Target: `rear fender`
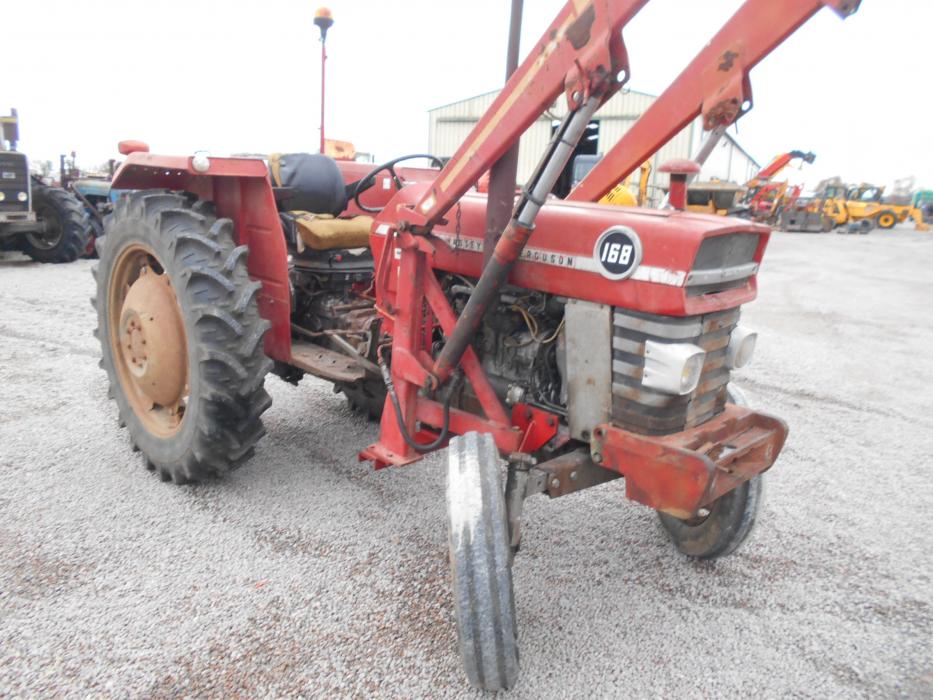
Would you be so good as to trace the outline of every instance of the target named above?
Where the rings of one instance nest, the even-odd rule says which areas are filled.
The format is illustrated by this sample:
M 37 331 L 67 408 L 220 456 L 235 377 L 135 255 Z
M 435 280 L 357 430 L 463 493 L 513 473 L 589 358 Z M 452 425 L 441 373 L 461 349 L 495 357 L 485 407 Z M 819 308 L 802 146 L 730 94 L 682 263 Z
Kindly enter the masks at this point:
M 271 358 L 287 362 L 291 357 L 291 338 L 290 325 L 291 305 L 286 246 L 266 166 L 262 160 L 238 158 L 209 158 L 206 168 L 195 170 L 192 156 L 165 156 L 136 151 L 129 155 L 113 177 L 113 189 L 133 190 L 162 188 L 190 192 L 204 200 L 213 202 L 218 216 L 233 219 L 237 244 L 249 246 L 248 270 L 251 277 L 263 283 L 258 299 L 260 315 L 272 324 L 265 338 L 265 352 Z

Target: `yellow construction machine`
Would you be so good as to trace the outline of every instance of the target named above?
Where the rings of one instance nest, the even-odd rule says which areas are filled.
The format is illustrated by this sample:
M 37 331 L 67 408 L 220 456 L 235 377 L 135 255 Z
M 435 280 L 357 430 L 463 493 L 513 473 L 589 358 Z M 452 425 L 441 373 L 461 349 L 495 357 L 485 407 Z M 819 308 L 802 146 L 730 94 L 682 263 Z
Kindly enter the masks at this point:
M 617 185 L 599 200 L 599 204 L 611 204 L 619 206 L 647 206 L 649 181 L 652 168 L 650 161 L 645 161 L 640 167 L 639 185 L 637 195 L 632 192 L 631 185 L 631 175 Z
M 894 227 L 897 223 L 905 221 L 909 214 L 909 206 L 893 204 L 884 199 L 884 188 L 867 183 L 862 183 L 856 186 L 850 186 L 846 192 L 845 206 L 850 220 L 855 221 L 866 219 L 872 219 L 878 227 L 886 230 Z
M 868 183 L 846 186 L 837 177 L 819 184 L 817 190 L 824 195 L 824 213 L 832 219 L 837 226 L 855 222 L 869 221 L 879 228 L 889 230 L 898 223 L 902 223 L 909 219 L 913 220 L 917 230 L 924 231 L 930 230 L 930 226 L 925 222 L 922 208 L 913 200 L 883 196 L 885 188 Z

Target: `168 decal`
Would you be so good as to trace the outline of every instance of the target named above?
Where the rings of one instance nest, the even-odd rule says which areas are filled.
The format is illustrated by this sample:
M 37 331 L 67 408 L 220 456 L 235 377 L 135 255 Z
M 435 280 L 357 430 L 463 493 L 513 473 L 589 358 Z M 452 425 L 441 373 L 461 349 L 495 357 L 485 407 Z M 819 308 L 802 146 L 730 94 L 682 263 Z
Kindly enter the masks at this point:
M 594 250 L 594 256 L 599 272 L 605 277 L 612 280 L 620 280 L 629 277 L 635 270 L 641 261 L 642 253 L 642 248 L 640 240 L 634 230 L 622 225 L 611 227 L 602 233 L 596 243 Z

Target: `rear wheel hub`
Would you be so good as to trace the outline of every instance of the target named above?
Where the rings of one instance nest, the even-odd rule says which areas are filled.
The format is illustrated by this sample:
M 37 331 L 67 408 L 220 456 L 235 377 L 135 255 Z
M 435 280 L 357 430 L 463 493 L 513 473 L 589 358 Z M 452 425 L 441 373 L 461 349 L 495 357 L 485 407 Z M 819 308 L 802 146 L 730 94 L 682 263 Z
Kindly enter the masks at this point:
M 177 407 L 182 398 L 186 381 L 186 363 L 183 320 L 168 275 L 156 275 L 149 267 L 143 267 L 138 278 L 130 287 L 121 310 L 119 338 L 122 357 L 132 379 L 141 393 L 154 403 L 167 408 Z
M 183 314 L 169 276 L 161 263 L 151 250 L 141 245 L 134 245 L 123 251 L 115 261 L 109 285 L 110 340 L 115 371 L 131 409 L 151 434 L 164 438 L 174 435 L 180 427 L 185 413 L 189 390 L 186 331 Z

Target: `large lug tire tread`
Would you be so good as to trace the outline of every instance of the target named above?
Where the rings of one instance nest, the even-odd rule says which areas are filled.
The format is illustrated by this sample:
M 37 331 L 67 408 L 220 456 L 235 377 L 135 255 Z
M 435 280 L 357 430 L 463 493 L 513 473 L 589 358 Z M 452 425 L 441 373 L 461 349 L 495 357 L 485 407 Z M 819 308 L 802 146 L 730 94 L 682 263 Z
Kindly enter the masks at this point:
M 53 248 L 43 249 L 33 246 L 24 234 L 21 239 L 22 251 L 35 261 L 45 263 L 65 263 L 72 262 L 83 256 L 87 250 L 92 231 L 89 216 L 80 201 L 72 193 L 60 188 L 34 186 L 33 191 L 33 209 L 38 212 L 46 208 L 51 208 L 55 210 L 62 227 L 61 238 Z
M 511 572 L 511 556 L 505 505 L 500 476 L 500 459 L 493 437 L 487 434 L 468 433 L 450 442 L 447 482 L 448 527 L 452 584 L 461 659 L 469 682 L 477 688 L 493 691 L 512 687 L 517 679 L 519 668 L 516 621 Z
M 752 532 L 762 498 L 763 480 L 761 476 L 757 476 L 722 496 L 708 506 L 709 514 L 698 525 L 658 511 L 658 516 L 664 529 L 673 543 L 682 554 L 699 559 L 712 559 L 726 556 L 736 551 Z M 728 388 L 728 400 L 738 405 L 747 406 L 748 402 L 744 392 L 737 386 L 730 384 Z
M 351 384 L 340 384 L 338 388 L 346 397 L 348 406 L 352 412 L 362 415 L 370 421 L 377 422 L 381 419 L 386 397 L 386 392 L 383 384 L 374 380 L 364 380 Z
M 272 404 L 263 381 L 273 362 L 263 352 L 263 340 L 270 324 L 258 314 L 257 295 L 261 285 L 248 277 L 246 246 L 235 246 L 232 220 L 215 217 L 211 206 L 168 191 L 139 191 L 120 198 L 106 224 L 106 235 L 95 242 L 101 260 L 94 270 L 98 294 L 92 301 L 98 312 L 98 329 L 94 331 L 102 346 L 101 365 L 107 373 L 110 385 L 109 394 L 118 404 L 120 425 L 128 427 L 132 447 L 144 453 L 148 468 L 157 472 L 163 480 L 181 484 L 220 477 L 250 457 L 264 432 L 261 415 Z M 116 373 L 109 340 L 108 285 L 114 262 L 122 250 L 133 243 L 148 246 L 161 260 L 180 304 L 188 345 L 188 404 L 183 422 L 175 435 L 165 440 L 150 433 L 132 410 Z

